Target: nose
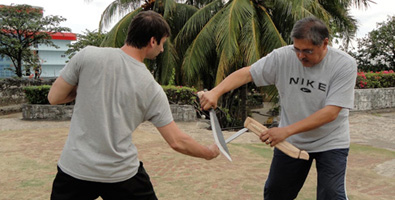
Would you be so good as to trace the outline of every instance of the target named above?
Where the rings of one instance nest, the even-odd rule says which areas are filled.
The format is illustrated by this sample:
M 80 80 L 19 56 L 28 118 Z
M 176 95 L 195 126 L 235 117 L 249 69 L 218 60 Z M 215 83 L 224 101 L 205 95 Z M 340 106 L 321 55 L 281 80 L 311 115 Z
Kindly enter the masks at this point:
M 302 52 L 296 52 L 297 55 L 299 59 L 302 59 L 306 57 L 306 55 Z

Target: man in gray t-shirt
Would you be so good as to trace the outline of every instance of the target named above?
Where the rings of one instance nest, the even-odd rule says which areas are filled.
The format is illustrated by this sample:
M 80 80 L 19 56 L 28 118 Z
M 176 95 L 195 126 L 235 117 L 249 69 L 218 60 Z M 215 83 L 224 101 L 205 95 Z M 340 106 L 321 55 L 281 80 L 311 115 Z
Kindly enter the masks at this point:
M 165 140 L 173 149 L 181 153 L 210 160 L 218 156 L 220 152 L 215 144 L 207 147 L 201 145 L 180 130 L 174 122 L 172 116 L 167 98 L 162 88 L 156 81 L 143 63 L 144 58 L 153 59 L 163 51 L 163 45 L 170 34 L 170 28 L 164 19 L 157 13 L 150 11 L 143 11 L 134 17 L 130 25 L 125 45 L 120 48 L 109 48 L 87 47 L 74 56 L 61 72 L 60 76 L 54 83 L 47 98 L 51 104 L 57 104 L 69 102 L 75 99 L 75 104 L 68 137 L 58 163 L 58 172 L 53 184 L 51 199 L 95 199 L 100 196 L 104 199 L 157 199 L 149 178 L 138 158 L 136 146 L 132 142 L 132 133 L 143 121 L 150 121 L 155 125 Z
M 218 98 L 223 94 L 240 86 L 252 81 L 258 86 L 275 85 L 279 92 L 281 109 L 281 117 L 279 127 L 270 129 L 262 133 L 260 137 L 262 141 L 273 146 L 282 141 L 286 140 L 300 149 L 308 151 L 311 158 L 307 161 L 292 158 L 275 149 L 269 175 L 264 188 L 264 199 L 295 199 L 301 189 L 310 169 L 313 160 L 316 160 L 318 180 L 317 193 L 317 199 L 347 199 L 345 187 L 345 174 L 350 141 L 349 136 L 349 123 L 348 119 L 349 109 L 353 109 L 354 95 L 354 89 L 357 73 L 356 61 L 346 53 L 328 46 L 329 34 L 328 30 L 324 23 L 316 18 L 310 17 L 298 21 L 293 28 L 291 36 L 294 44 L 277 49 L 250 66 L 241 69 L 233 73 L 211 91 L 204 93 L 201 99 L 202 108 L 207 109 L 216 106 Z

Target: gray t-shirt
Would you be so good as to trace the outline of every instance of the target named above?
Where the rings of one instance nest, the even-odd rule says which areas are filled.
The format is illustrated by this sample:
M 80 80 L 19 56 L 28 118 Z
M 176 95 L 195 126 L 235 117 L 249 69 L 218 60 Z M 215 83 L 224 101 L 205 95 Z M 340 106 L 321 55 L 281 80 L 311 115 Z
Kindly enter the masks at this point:
M 114 48 L 107 48 L 87 47 L 73 57 L 61 72 L 60 76 L 71 85 L 78 85 L 76 101 L 71 121 L 69 135 L 58 163 L 59 167 L 66 173 L 76 178 L 83 180 L 101 182 L 118 182 L 126 180 L 134 176 L 137 172 L 139 165 L 136 148 L 132 141 L 132 133 L 140 123 L 148 120 L 158 127 L 164 126 L 173 121 L 167 98 L 162 88 L 155 80 L 144 64 L 132 58 L 120 49 Z
M 275 85 L 279 91 L 281 110 L 281 117 L 279 127 L 284 127 L 299 121 L 309 116 L 319 110 L 328 105 L 332 105 L 343 107 L 336 120 L 310 131 L 304 132 L 290 136 L 287 140 L 299 148 L 311 152 L 320 152 L 333 149 L 344 148 L 348 148 L 350 143 L 349 134 L 349 120 L 348 122 L 349 109 L 353 109 L 354 97 L 354 89 L 357 73 L 357 66 L 355 60 L 347 54 L 341 51 L 328 46 L 328 50 L 326 55 L 320 63 L 312 67 L 304 67 L 298 59 L 291 46 L 286 46 L 275 50 L 252 65 L 250 70 L 254 83 L 258 86 Z

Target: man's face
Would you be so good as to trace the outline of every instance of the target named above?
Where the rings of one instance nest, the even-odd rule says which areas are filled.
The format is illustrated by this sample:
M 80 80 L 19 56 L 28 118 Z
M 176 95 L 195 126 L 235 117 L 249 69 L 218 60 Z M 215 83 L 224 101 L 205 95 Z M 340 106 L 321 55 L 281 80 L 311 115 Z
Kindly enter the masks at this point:
M 303 66 L 307 67 L 311 67 L 321 62 L 324 57 L 325 57 L 327 50 L 328 38 L 325 39 L 321 45 L 313 45 L 313 44 L 310 40 L 302 39 L 297 39 L 293 38 L 294 45 L 293 50 L 295 51 L 296 55 L 301 62 Z
M 158 43 L 154 38 L 152 43 L 152 45 L 151 43 L 152 48 L 148 57 L 150 59 L 155 59 L 160 53 L 164 51 L 164 50 L 163 46 L 167 39 L 167 37 L 163 37 L 160 42 L 160 44 L 158 44 Z

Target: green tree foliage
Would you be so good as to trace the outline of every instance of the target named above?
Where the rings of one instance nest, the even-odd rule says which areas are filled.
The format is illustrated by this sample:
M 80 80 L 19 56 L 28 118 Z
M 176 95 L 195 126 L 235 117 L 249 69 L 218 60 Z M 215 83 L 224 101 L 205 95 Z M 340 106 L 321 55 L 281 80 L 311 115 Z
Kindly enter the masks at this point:
M 148 66 L 160 84 L 167 84 L 171 78 L 171 74 L 175 68 L 175 85 L 195 86 L 200 89 L 204 88 L 211 89 L 231 73 L 245 66 L 250 65 L 274 49 L 292 43 L 290 36 L 293 25 L 297 20 L 313 15 L 321 19 L 330 27 L 335 27 L 330 31 L 342 36 L 355 34 L 356 26 L 356 21 L 349 13 L 349 8 L 354 5 L 361 6 L 366 6 L 369 0 L 328 0 L 324 1 L 278 0 L 234 0 L 224 1 L 220 0 L 202 1 L 188 1 L 180 3 L 174 0 L 152 0 L 147 2 L 142 7 L 126 15 L 109 33 L 102 46 L 122 46 L 128 25 L 134 15 L 146 9 L 153 10 L 163 15 L 172 29 L 172 35 L 165 45 L 165 51 L 154 61 L 149 61 Z M 245 119 L 246 86 L 225 95 L 220 104 L 225 110 L 230 112 L 233 120 L 241 122 Z M 231 122 L 224 126 L 233 126 Z
M 58 23 L 67 20 L 59 16 L 49 16 L 43 17 L 43 12 L 42 8 L 33 7 L 29 5 L 13 5 L 9 6 L 4 6 L 0 7 L 0 57 L 8 56 L 11 60 L 14 66 L 13 70 L 18 77 L 22 77 L 22 66 L 23 62 L 30 63 L 26 66 L 37 64 L 38 59 L 30 47 L 42 44 L 50 46 L 57 47 L 51 40 L 50 33 L 69 31 L 71 29 L 64 27 L 60 27 Z
M 76 54 L 79 51 L 87 46 L 100 46 L 106 35 L 105 33 L 101 33 L 95 30 L 93 32 L 87 29 L 82 33 L 84 34 L 77 34 L 77 41 L 71 44 L 66 45 L 70 48 L 64 53 L 70 56 L 68 57 L 70 58 Z
M 176 85 L 185 85 L 209 88 L 213 87 L 229 74 L 243 66 L 251 64 L 275 48 L 291 43 L 290 33 L 294 23 L 301 18 L 312 15 L 322 19 L 333 28 L 332 32 L 337 33 L 338 37 L 355 34 L 356 22 L 349 14 L 348 9 L 352 6 L 362 7 L 368 5 L 369 0 L 304 1 L 294 0 L 270 0 L 266 1 L 260 0 L 232 0 L 224 2 L 219 0 L 203 0 L 179 2 L 174 0 L 149 0 L 139 8 L 136 0 L 116 0 L 108 6 L 102 15 L 101 26 L 111 18 L 105 18 L 115 15 L 117 10 L 126 11 L 121 8 L 138 8 L 128 14 L 115 25 L 102 46 L 122 46 L 126 33 L 127 27 L 132 17 L 140 11 L 149 9 L 161 13 L 171 26 L 172 30 L 172 36 L 166 46 L 164 56 L 158 58 L 155 63 L 150 62 L 149 66 L 156 72 L 155 76 L 160 83 L 167 84 L 169 75 L 175 69 Z
M 357 40 L 358 44 L 356 52 L 351 52 L 355 57 L 357 61 L 359 70 L 367 72 L 372 71 L 395 70 L 395 16 L 389 16 L 386 22 L 377 23 L 377 28 L 372 31 L 365 37 Z

